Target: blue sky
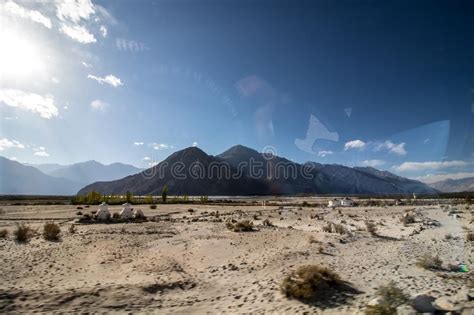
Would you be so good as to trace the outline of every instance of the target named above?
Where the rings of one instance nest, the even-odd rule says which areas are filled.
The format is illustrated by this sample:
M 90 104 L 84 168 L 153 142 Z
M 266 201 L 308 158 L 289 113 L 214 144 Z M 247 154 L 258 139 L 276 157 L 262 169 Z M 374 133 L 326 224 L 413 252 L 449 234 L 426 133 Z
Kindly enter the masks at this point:
M 280 155 L 298 162 L 312 161 L 359 166 L 372 166 L 406 176 L 431 181 L 437 179 L 473 176 L 474 146 L 474 30 L 472 2 L 396 1 L 316 1 L 295 3 L 288 1 L 61 1 L 38 3 L 15 0 L 0 3 L 0 38 L 2 45 L 0 56 L 0 155 L 30 163 L 70 163 L 94 159 L 105 163 L 122 162 L 144 167 L 163 159 L 176 150 L 195 145 L 210 154 L 217 154 L 236 144 L 242 144 L 260 150 L 270 148 Z

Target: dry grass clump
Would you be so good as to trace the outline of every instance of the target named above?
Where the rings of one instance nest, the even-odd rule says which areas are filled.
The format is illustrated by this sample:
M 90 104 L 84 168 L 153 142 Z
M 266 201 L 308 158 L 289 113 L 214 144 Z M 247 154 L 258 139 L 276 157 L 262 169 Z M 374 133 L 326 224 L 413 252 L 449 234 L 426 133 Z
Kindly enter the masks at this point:
M 265 219 L 263 222 L 263 224 L 264 226 L 273 227 L 274 225 L 269 219 Z
M 309 243 L 312 244 L 316 244 L 314 243 L 318 244 L 321 243 L 317 238 L 312 235 L 311 235 L 308 240 Z
M 27 225 L 23 223 L 18 225 L 14 233 L 15 238 L 18 242 L 23 243 L 27 242 L 33 235 L 34 234 L 32 229 Z
M 474 232 L 468 232 L 466 236 L 466 240 L 472 242 L 474 241 Z
M 148 207 L 150 207 L 150 209 L 157 209 L 157 205 L 156 204 L 152 204 Z
M 377 289 L 377 293 L 381 299 L 381 303 L 377 305 L 372 306 L 368 306 L 365 312 L 366 315 L 397 315 L 397 307 L 406 303 L 409 301 L 409 296 L 403 292 L 400 288 L 398 288 L 394 282 L 390 282 L 387 286 L 381 286 Z
M 365 222 L 367 231 L 372 235 L 376 235 L 377 233 L 377 228 L 375 224 L 369 221 L 367 221 Z
M 235 232 L 248 232 L 253 231 L 254 226 L 252 221 L 247 220 L 243 220 L 245 221 L 242 221 L 234 223 L 230 222 L 231 221 L 226 222 L 226 227 L 230 230 L 234 231 Z
M 411 213 L 407 213 L 400 219 L 402 223 L 406 226 L 406 225 L 411 224 L 416 222 L 415 217 L 415 215 Z
M 428 270 L 441 270 L 442 268 L 443 261 L 441 260 L 439 256 L 433 256 L 429 254 L 426 254 L 418 260 L 417 263 L 418 266 Z
M 69 233 L 71 234 L 75 234 L 77 231 L 76 226 L 75 224 L 71 224 L 69 228 Z
M 61 231 L 59 225 L 58 225 L 53 222 L 48 222 L 44 224 L 43 231 L 43 236 L 45 240 L 53 241 L 57 241 L 60 239 L 60 235 Z
M 7 238 L 8 234 L 8 230 L 6 229 L 1 229 L 0 232 L 0 238 Z
M 287 297 L 307 301 L 316 300 L 320 299 L 331 290 L 339 288 L 343 282 L 340 279 L 339 275 L 327 268 L 314 265 L 308 265 L 300 267 L 296 270 L 291 272 L 291 274 L 284 279 L 281 285 L 281 290 Z

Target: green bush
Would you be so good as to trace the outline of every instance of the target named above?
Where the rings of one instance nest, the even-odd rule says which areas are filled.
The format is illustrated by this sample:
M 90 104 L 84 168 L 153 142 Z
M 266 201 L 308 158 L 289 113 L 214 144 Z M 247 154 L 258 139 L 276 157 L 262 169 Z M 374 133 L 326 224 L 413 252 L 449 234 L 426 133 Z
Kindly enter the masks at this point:
M 308 265 L 300 267 L 296 270 L 291 272 L 283 281 L 281 285 L 281 290 L 287 297 L 305 301 L 316 300 L 320 299 L 322 295 L 333 289 L 336 289 L 341 286 L 342 282 L 336 273 L 327 268 L 314 265 Z
M 48 222 L 44 224 L 43 231 L 43 236 L 45 240 L 53 241 L 57 241 L 60 239 L 60 235 L 61 231 L 59 225 L 58 225 L 53 222 Z

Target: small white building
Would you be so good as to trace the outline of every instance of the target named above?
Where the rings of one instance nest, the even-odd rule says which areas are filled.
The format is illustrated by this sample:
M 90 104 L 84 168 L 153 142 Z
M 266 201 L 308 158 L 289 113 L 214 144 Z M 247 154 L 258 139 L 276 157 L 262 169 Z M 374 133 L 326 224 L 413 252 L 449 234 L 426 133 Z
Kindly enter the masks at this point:
M 133 216 L 132 207 L 131 209 L 131 204 L 127 203 L 125 203 L 122 205 L 122 209 L 119 214 L 121 219 L 131 219 Z
M 343 207 L 350 207 L 354 206 L 354 201 L 352 199 L 345 197 L 347 198 L 343 198 L 340 202 L 340 205 Z
M 142 219 L 146 217 L 145 216 L 142 210 L 141 209 L 138 209 L 134 210 L 133 218 L 134 216 L 134 218 L 138 218 Z
M 110 217 L 110 213 L 108 209 L 108 205 L 104 202 L 100 204 L 99 207 L 98 211 L 96 213 L 96 218 L 99 220 L 108 220 Z
M 328 205 L 330 207 L 336 207 L 341 206 L 341 200 L 337 199 L 331 199 L 333 200 L 329 200 Z
M 330 207 L 350 207 L 354 206 L 354 202 L 352 199 L 345 197 L 347 198 L 339 199 L 334 198 L 336 199 L 329 200 L 328 205 Z

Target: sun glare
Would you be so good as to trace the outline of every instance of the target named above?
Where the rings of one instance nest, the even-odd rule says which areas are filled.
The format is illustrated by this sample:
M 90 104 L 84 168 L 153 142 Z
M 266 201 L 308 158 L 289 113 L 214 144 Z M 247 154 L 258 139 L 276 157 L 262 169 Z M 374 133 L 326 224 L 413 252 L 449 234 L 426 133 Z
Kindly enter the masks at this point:
M 0 41 L 2 48 L 0 51 L 0 76 L 2 80 L 27 79 L 44 72 L 45 66 L 42 56 L 34 41 L 20 34 L 1 30 L 0 33 Z

